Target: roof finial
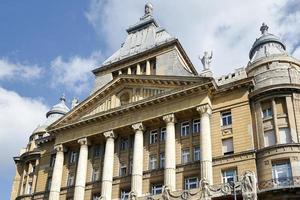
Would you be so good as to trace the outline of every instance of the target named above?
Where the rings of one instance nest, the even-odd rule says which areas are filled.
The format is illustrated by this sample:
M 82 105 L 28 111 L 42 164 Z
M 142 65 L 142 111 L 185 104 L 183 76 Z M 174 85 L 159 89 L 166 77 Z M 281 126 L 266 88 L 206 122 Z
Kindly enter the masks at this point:
M 65 99 L 65 95 L 64 92 L 60 98 L 60 101 L 64 101 L 65 103 L 66 97 Z
M 152 16 L 153 11 L 153 7 L 151 3 L 147 3 L 145 6 L 144 13 L 145 16 L 150 16 L 148 15 Z
M 261 33 L 264 34 L 268 33 L 268 29 L 269 27 L 265 24 L 267 23 L 262 23 L 262 26 L 260 28 Z

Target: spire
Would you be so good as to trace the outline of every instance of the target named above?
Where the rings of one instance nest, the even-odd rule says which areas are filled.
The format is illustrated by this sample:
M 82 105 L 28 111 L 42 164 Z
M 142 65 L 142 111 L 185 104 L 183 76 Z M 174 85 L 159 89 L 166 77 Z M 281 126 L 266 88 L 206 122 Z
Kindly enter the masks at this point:
M 268 28 L 270 28 L 266 25 L 268 24 L 262 23 L 262 26 L 260 28 L 261 34 L 264 35 L 268 33 Z
M 64 92 L 60 98 L 61 103 L 63 100 L 65 103 L 66 100 Z

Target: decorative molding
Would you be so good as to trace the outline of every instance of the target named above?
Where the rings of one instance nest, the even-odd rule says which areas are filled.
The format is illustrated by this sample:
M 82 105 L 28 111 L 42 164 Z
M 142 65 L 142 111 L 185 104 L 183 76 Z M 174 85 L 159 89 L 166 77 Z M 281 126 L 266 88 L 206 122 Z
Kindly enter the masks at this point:
M 64 152 L 65 149 L 64 148 L 62 144 L 59 144 L 54 146 L 54 150 L 57 152 Z
M 145 128 L 141 122 L 135 124 L 133 124 L 132 127 L 135 132 L 138 131 L 144 131 Z
M 212 113 L 212 109 L 210 105 L 208 104 L 203 104 L 205 105 L 201 105 L 196 108 L 196 109 L 200 114 L 201 115 L 206 114 L 211 115 Z
M 172 114 L 174 113 L 163 116 L 163 120 L 167 123 L 175 123 L 176 119 L 174 114 Z
M 112 130 L 108 131 L 103 133 L 103 134 L 106 139 L 110 138 L 115 139 L 116 137 L 116 136 Z
M 78 142 L 81 146 L 84 145 L 90 145 L 90 144 L 89 140 L 85 137 L 86 138 L 82 138 L 78 140 Z

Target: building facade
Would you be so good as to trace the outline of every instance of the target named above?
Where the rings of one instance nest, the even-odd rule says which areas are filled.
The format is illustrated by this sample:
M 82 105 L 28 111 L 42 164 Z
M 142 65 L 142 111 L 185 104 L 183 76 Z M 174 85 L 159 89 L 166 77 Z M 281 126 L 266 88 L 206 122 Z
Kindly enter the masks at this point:
M 276 36 L 268 32 L 268 26 L 264 23 L 260 29 L 261 35 L 254 43 L 250 51 L 248 65 L 220 78 L 214 78 L 210 68 L 212 56 L 206 52 L 202 58 L 203 70 L 198 73 L 178 40 L 170 35 L 165 29 L 159 26 L 154 18 L 152 5 L 146 4 L 145 12 L 138 22 L 126 30 L 128 34 L 120 48 L 99 67 L 93 70 L 95 77 L 95 83 L 90 96 L 80 103 L 73 101 L 71 110 L 66 106 L 64 97 L 46 114 L 47 120 L 32 133 L 27 147 L 21 150 L 20 155 L 14 158 L 16 169 L 11 195 L 11 199 L 25 200 L 32 199 L 68 200 L 127 199 L 300 199 L 300 62 L 289 55 L 283 42 Z

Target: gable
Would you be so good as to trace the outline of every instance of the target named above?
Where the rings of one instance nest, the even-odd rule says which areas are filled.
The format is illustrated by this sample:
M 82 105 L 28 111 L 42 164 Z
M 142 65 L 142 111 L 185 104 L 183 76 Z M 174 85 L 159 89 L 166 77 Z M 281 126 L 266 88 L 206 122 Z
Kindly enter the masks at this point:
M 192 85 L 203 83 L 210 81 L 208 78 L 200 77 L 190 77 L 168 76 L 146 76 L 138 75 L 140 76 L 128 75 L 122 75 L 112 81 L 102 88 L 94 93 L 68 113 L 62 118 L 50 126 L 49 129 L 55 128 L 87 118 L 102 113 L 127 105 L 134 104 L 149 98 L 166 94 L 173 91 L 183 89 Z

